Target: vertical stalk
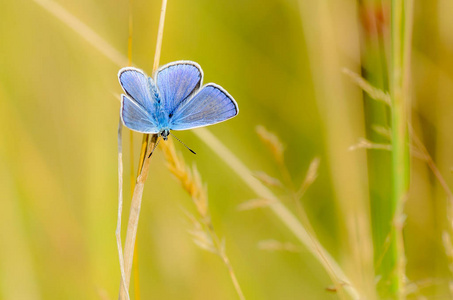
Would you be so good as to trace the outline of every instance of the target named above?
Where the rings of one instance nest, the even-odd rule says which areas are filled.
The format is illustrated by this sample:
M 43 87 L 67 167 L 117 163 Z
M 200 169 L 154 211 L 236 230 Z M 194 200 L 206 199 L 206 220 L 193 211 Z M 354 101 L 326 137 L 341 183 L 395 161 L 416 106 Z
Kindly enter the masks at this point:
M 153 64 L 153 69 L 152 73 L 156 72 L 159 66 L 160 60 L 161 49 L 162 45 L 164 25 L 167 5 L 167 0 L 162 0 L 161 11 L 159 23 L 157 40 Z M 143 166 L 146 156 L 145 157 L 147 147 L 149 140 L 150 134 L 143 134 L 142 145 L 139 161 L 139 165 L 138 172 L 140 172 Z
M 156 45 L 154 60 L 153 67 L 153 73 L 157 70 L 159 66 L 161 50 L 162 46 L 163 34 L 164 26 L 166 11 L 167 4 L 167 0 L 162 0 L 161 12 L 160 17 L 158 32 L 158 35 Z
M 393 184 L 392 201 L 393 229 L 391 235 L 390 253 L 393 272 L 390 278 L 390 291 L 393 297 L 399 299 L 405 299 L 405 294 L 404 282 L 405 276 L 405 261 L 403 237 L 403 209 L 404 203 L 409 187 L 409 159 L 408 130 L 407 126 L 409 118 L 409 92 L 408 90 L 410 54 L 411 38 L 411 13 L 412 9 L 411 0 L 392 0 L 391 31 L 391 75 L 390 90 L 392 105 L 391 111 L 392 127 L 392 178 Z
M 119 299 L 126 299 L 127 289 L 128 291 L 131 276 L 133 257 L 139 218 L 144 187 L 148 174 L 150 158 L 146 158 L 143 164 L 143 167 L 137 180 L 132 198 L 130 212 L 127 229 L 126 238 L 124 249 L 124 268 L 125 280 L 124 285 L 121 285 L 120 288 Z M 147 147 L 147 153 L 150 153 L 152 145 L 156 140 L 156 138 L 152 138 L 150 143 L 150 147 Z
M 128 224 L 124 249 L 125 284 L 120 286 L 119 299 L 125 299 L 126 291 L 129 287 L 133 261 L 133 255 L 135 247 L 137 229 L 143 193 L 144 185 L 148 175 L 150 158 L 148 156 L 157 139 L 157 135 L 152 135 L 151 139 L 149 134 L 143 134 L 142 146 L 139 161 L 138 175 L 132 198 L 130 213 Z M 167 0 L 162 0 L 162 5 L 160 17 L 153 68 L 153 73 L 156 71 L 159 65 L 162 42 L 165 17 L 166 12 Z

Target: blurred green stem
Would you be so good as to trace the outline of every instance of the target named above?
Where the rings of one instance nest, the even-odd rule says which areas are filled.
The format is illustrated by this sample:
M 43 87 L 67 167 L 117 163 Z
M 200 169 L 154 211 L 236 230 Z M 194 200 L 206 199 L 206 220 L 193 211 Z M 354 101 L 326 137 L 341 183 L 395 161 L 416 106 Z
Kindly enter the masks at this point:
M 408 89 L 410 52 L 412 0 L 392 0 L 391 27 L 391 75 L 390 90 L 392 106 L 391 112 L 392 124 L 392 176 L 393 184 L 392 201 L 393 229 L 391 233 L 391 238 L 390 253 L 393 272 L 390 277 L 390 291 L 393 298 L 400 299 L 405 299 L 405 294 L 404 282 L 405 278 L 405 260 L 403 236 L 402 232 L 404 220 L 403 213 L 403 208 L 409 186 L 409 173 L 410 169 L 409 162 L 408 130 L 407 126 L 409 113 L 409 93 Z

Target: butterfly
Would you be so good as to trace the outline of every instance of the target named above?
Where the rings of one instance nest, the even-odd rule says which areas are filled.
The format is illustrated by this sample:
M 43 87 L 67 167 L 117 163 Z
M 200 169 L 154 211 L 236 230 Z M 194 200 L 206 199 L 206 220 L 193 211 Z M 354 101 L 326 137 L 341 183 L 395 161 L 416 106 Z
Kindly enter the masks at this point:
M 142 133 L 157 134 L 166 141 L 172 130 L 184 130 L 211 125 L 224 121 L 236 116 L 239 111 L 238 105 L 231 95 L 219 85 L 213 83 L 209 83 L 202 86 L 203 72 L 201 68 L 195 61 L 175 61 L 160 67 L 156 72 L 153 78 L 147 76 L 142 70 L 131 67 L 122 68 L 118 74 L 119 81 L 125 93 L 121 95 L 121 109 L 120 113 L 123 124 L 130 129 Z

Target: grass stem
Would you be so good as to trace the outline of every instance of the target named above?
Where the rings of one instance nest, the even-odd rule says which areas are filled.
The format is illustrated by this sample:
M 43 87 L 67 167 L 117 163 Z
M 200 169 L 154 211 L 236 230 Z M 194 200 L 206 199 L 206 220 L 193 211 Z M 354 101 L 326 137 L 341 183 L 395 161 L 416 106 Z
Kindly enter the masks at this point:
M 125 292 L 122 299 L 130 299 L 127 287 L 125 284 L 126 283 L 126 279 L 124 263 L 124 258 L 122 246 L 121 235 L 121 222 L 122 218 L 123 198 L 123 193 L 122 189 L 123 185 L 123 174 L 122 151 L 122 122 L 119 118 L 118 127 L 118 190 L 118 211 L 116 232 L 115 233 L 117 244 L 119 259 L 121 276 L 120 285 L 120 289 L 124 289 Z
M 129 287 L 131 272 L 131 268 L 133 261 L 133 256 L 136 240 L 136 235 L 144 186 L 148 174 L 150 158 L 148 157 L 150 149 L 152 149 L 157 139 L 157 135 L 152 135 L 150 139 L 150 134 L 144 134 L 142 144 L 141 154 L 140 154 L 138 171 L 140 175 L 137 177 L 137 181 L 134 190 L 131 205 L 130 214 L 126 238 L 125 249 L 124 254 L 126 282 L 120 289 L 119 299 L 124 299 L 125 292 L 124 289 Z M 156 47 L 154 59 L 153 73 L 156 71 L 159 65 L 163 36 L 164 24 L 167 4 L 167 0 L 163 0 L 162 3 Z
M 392 199 L 393 229 L 391 235 L 390 255 L 394 272 L 390 276 L 390 291 L 393 297 L 399 299 L 405 298 L 405 259 L 403 237 L 403 212 L 404 202 L 407 196 L 409 185 L 410 159 L 408 142 L 409 98 L 408 81 L 409 83 L 409 68 L 410 60 L 412 8 L 411 0 L 392 0 L 391 31 L 391 67 L 390 82 L 392 133 L 392 180 L 393 186 Z
M 125 298 L 130 281 L 132 268 L 134 250 L 140 212 L 143 193 L 145 183 L 148 175 L 150 159 L 146 155 L 141 172 L 137 179 L 133 194 L 131 203 L 129 219 L 127 228 L 126 239 L 124 249 L 124 263 L 125 283 L 121 286 L 119 295 L 119 299 L 125 299 Z M 145 154 L 149 154 L 156 140 L 154 135 Z
M 165 18 L 166 14 L 167 0 L 162 0 L 162 2 L 160 18 L 158 30 L 158 34 L 157 39 L 155 53 L 153 67 L 153 73 L 158 69 L 160 61 L 160 57 L 162 45 L 163 35 L 164 26 Z

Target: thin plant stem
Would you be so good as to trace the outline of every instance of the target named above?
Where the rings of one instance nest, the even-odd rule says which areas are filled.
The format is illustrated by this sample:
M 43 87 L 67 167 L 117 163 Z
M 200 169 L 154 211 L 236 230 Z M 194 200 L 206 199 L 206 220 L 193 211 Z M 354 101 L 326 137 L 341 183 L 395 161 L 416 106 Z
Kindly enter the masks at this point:
M 125 294 L 123 289 L 129 287 L 131 268 L 135 246 L 137 233 L 138 222 L 144 186 L 148 173 L 150 157 L 148 157 L 150 153 L 150 149 L 152 149 L 157 139 L 157 135 L 152 135 L 150 139 L 150 134 L 144 134 L 143 138 L 138 171 L 140 174 L 137 178 L 137 182 L 135 186 L 131 204 L 131 208 L 129 218 L 129 223 L 127 227 L 126 240 L 124 248 L 124 253 L 126 284 L 121 286 L 119 298 L 122 300 Z M 162 42 L 164 30 L 165 15 L 167 6 L 167 0 L 162 0 L 162 5 L 159 22 L 159 27 L 157 35 L 156 49 L 154 57 L 153 74 L 159 66 L 160 55 L 162 46 Z
M 132 199 L 129 219 L 124 250 L 125 274 L 125 284 L 120 287 L 119 299 L 124 299 L 125 292 L 124 289 L 129 287 L 131 272 L 131 268 L 133 261 L 133 255 L 135 247 L 137 230 L 143 192 L 145 182 L 148 175 L 150 156 L 149 158 L 150 152 L 154 145 L 157 139 L 157 135 L 144 134 L 143 138 L 138 171 L 140 174 L 137 179 Z M 153 69 L 153 73 L 158 69 L 162 44 L 165 16 L 166 12 L 167 0 L 163 0 L 162 3 L 156 46 Z M 148 149 L 145 152 L 144 149 Z
M 161 11 L 159 25 L 158 29 L 158 33 L 155 52 L 153 67 L 153 73 L 157 70 L 159 66 L 161 50 L 162 46 L 163 34 L 165 18 L 166 14 L 167 0 L 162 0 Z
M 162 45 L 164 25 L 165 19 L 166 14 L 167 0 L 162 0 L 160 19 L 159 23 L 157 39 L 155 52 L 152 73 L 156 72 L 159 66 L 160 60 L 161 49 Z M 149 134 L 144 134 L 143 137 L 142 143 L 142 147 L 140 155 L 139 170 L 140 170 L 146 157 L 144 156 L 145 154 L 146 145 L 148 144 L 149 138 Z
M 123 193 L 122 189 L 123 185 L 123 174 L 122 151 L 122 122 L 119 118 L 118 129 L 118 184 L 118 207 L 117 226 L 115 234 L 116 237 L 118 250 L 120 267 L 121 277 L 120 285 L 125 291 L 125 298 L 128 300 L 130 299 L 127 287 L 125 286 L 126 280 L 124 262 L 124 258 L 122 249 L 121 232 L 122 206 L 123 208 Z
M 150 162 L 150 158 L 146 157 L 141 172 L 137 179 L 132 198 L 129 219 L 127 228 L 126 239 L 124 249 L 124 262 L 125 284 L 121 286 L 119 295 L 119 299 L 124 299 L 126 293 L 129 286 L 132 268 L 133 256 L 137 231 L 142 199 L 144 187 L 148 174 Z M 154 135 L 149 144 L 147 148 L 147 154 L 150 154 L 152 147 L 156 140 Z
M 403 237 L 403 210 L 404 202 L 407 196 L 409 185 L 409 164 L 408 129 L 407 124 L 409 116 L 409 93 L 408 89 L 409 73 L 409 61 L 411 34 L 411 19 L 412 9 L 411 0 L 407 1 L 403 0 L 392 0 L 391 29 L 391 80 L 390 84 L 392 131 L 392 178 L 393 185 L 392 200 L 393 228 L 391 236 L 390 254 L 394 271 L 390 277 L 390 291 L 393 297 L 399 299 L 405 299 L 405 259 Z
M 134 285 L 134 295 L 136 300 L 140 300 L 140 287 L 139 274 L 138 251 L 138 240 L 136 239 L 134 248 L 133 263 Z M 135 181 L 136 177 L 135 177 L 133 165 L 134 163 L 134 156 L 133 137 L 133 133 L 134 132 L 130 131 L 130 161 L 131 171 L 130 176 L 131 190 L 131 194 L 132 196 L 134 191 L 135 185 Z M 139 176 L 139 174 L 136 175 Z

